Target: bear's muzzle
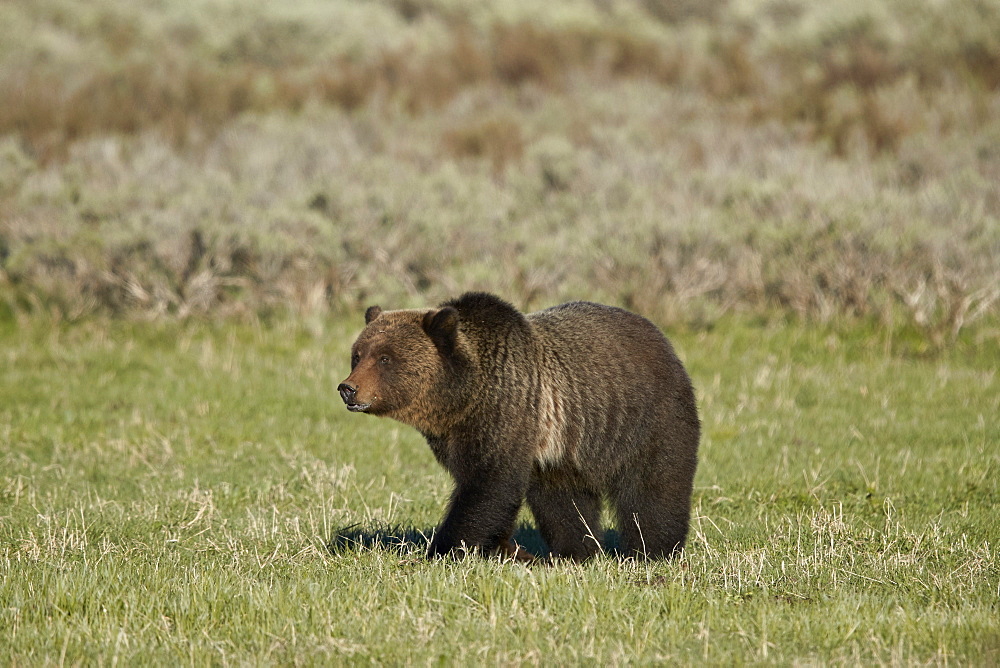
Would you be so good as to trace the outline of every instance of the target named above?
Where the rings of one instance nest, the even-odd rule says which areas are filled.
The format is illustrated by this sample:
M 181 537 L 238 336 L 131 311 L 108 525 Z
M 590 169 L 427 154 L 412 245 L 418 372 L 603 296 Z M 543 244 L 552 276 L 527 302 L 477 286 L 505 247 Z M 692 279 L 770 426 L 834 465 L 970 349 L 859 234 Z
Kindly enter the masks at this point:
M 348 410 L 355 412 L 364 412 L 370 407 L 371 403 L 360 404 L 356 402 L 357 394 L 357 388 L 345 382 L 340 384 L 337 389 L 345 404 Z

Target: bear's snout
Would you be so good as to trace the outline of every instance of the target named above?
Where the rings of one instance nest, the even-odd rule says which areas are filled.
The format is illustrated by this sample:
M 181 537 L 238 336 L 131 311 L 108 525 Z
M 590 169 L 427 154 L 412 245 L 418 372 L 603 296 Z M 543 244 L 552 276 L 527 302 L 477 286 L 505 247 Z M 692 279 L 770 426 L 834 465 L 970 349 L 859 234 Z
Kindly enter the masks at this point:
M 358 399 L 358 388 L 355 386 L 345 381 L 338 386 L 338 391 L 343 400 L 346 405 L 347 409 L 353 412 L 367 412 L 372 405 L 371 401 L 361 403 Z
M 357 388 L 352 386 L 345 382 L 340 384 L 337 389 L 345 404 L 349 406 L 355 403 Z

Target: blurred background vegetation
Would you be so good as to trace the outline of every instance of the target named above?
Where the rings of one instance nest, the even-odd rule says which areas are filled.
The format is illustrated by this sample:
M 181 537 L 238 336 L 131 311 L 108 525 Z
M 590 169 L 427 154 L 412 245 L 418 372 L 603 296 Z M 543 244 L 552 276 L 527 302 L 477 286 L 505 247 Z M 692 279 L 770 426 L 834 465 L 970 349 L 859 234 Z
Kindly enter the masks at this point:
M 322 317 L 380 300 L 386 306 L 426 304 L 467 289 L 495 290 L 528 309 L 576 297 L 622 304 L 664 322 L 708 327 L 728 313 L 793 314 L 806 320 L 866 319 L 944 347 L 977 320 L 979 334 L 996 340 L 1000 294 L 1000 4 L 992 0 L 831 0 L 568 0 L 559 2 L 439 0 L 240 2 L 234 0 L 24 0 L 0 3 L 0 317 L 77 319 L 97 314 L 143 317 L 209 315 Z

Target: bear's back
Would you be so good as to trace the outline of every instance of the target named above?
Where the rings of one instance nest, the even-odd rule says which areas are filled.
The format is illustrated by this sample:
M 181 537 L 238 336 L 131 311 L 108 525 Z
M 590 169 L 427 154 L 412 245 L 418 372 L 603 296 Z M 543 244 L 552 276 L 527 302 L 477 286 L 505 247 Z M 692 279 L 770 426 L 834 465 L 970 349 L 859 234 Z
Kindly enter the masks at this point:
M 549 360 L 573 375 L 575 380 L 589 380 L 598 372 L 647 376 L 646 372 L 653 372 L 661 377 L 665 373 L 672 375 L 677 359 L 672 347 L 657 327 L 647 319 L 620 308 L 582 301 L 566 303 L 527 315 L 539 343 L 544 359 Z

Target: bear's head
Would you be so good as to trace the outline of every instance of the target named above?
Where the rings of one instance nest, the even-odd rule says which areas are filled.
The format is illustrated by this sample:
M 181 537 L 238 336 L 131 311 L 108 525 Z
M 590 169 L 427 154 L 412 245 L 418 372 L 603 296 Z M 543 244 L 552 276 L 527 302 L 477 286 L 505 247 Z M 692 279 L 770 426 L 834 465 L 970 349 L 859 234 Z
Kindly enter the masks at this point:
M 455 308 L 383 311 L 377 305 L 367 309 L 365 316 L 366 326 L 351 348 L 351 373 L 337 388 L 348 410 L 393 418 L 427 433 L 439 433 L 444 427 L 442 421 L 455 415 L 455 401 L 460 361 L 465 356 L 459 349 L 459 314 Z

